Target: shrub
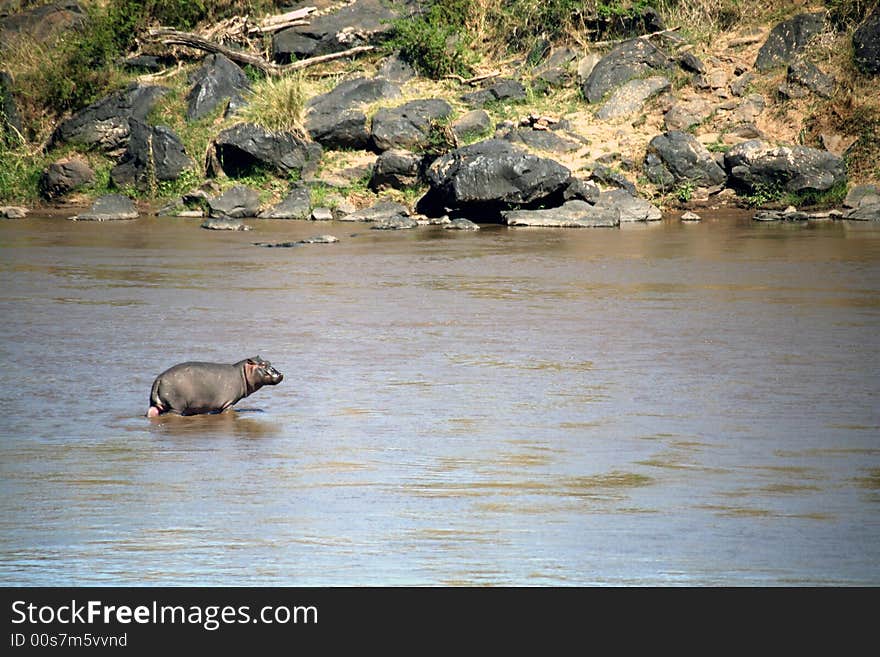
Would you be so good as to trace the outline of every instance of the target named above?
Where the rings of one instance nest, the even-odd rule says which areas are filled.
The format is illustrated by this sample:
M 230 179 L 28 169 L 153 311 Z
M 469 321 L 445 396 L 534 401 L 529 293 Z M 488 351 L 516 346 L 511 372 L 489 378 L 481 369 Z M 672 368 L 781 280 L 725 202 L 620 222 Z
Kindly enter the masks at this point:
M 293 74 L 280 78 L 265 78 L 254 83 L 252 93 L 247 104 L 237 112 L 238 116 L 249 122 L 259 125 L 271 131 L 277 132 L 286 131 L 304 138 L 306 134 L 303 124 L 303 120 L 306 97 L 303 87 L 302 74 Z
M 465 27 L 468 16 L 468 3 L 461 0 L 451 0 L 447 2 L 434 2 L 422 16 L 401 18 L 393 22 L 393 33 L 388 45 L 400 50 L 401 56 L 426 76 L 436 80 L 448 74 L 465 75 L 471 74 L 473 59 L 469 39 Z

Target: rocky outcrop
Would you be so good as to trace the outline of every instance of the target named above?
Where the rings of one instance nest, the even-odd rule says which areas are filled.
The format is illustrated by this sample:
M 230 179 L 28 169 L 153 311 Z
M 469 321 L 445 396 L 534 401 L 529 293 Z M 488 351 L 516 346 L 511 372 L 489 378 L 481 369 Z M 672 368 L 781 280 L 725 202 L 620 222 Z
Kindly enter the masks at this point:
M 667 78 L 662 76 L 653 76 L 649 77 L 631 80 L 616 89 L 596 114 L 597 119 L 606 120 L 627 117 L 640 110 L 648 99 L 670 88 L 670 84 Z
M 305 220 L 309 218 L 311 207 L 310 189 L 304 184 L 295 182 L 281 202 L 259 214 L 259 218 L 272 219 L 286 219 Z
M 825 191 L 846 182 L 846 168 L 843 159 L 827 151 L 801 146 L 787 146 L 775 147 L 761 140 L 749 140 L 733 147 L 725 153 L 724 161 L 729 177 L 729 184 L 736 189 L 750 193 L 757 191 L 798 193 L 812 191 Z
M 50 148 L 65 142 L 86 148 L 95 148 L 111 154 L 120 155 L 125 151 L 130 133 L 130 119 L 146 122 L 147 115 L 158 99 L 168 91 L 165 87 L 133 83 L 125 89 L 114 93 L 86 107 L 58 125 L 50 141 Z
M 386 39 L 392 30 L 392 23 L 395 19 L 418 10 L 417 4 L 409 1 L 391 3 L 383 0 L 355 0 L 351 2 L 340 3 L 340 9 L 310 16 L 308 25 L 292 27 L 278 32 L 273 39 L 272 51 L 275 60 L 280 63 L 344 50 L 355 46 L 380 43 Z
M 526 96 L 526 90 L 522 83 L 513 79 L 502 79 L 477 91 L 466 93 L 461 96 L 461 100 L 470 107 L 479 108 L 489 103 L 508 101 L 517 101 L 524 100 Z
M 492 120 L 488 113 L 482 109 L 476 109 L 467 112 L 450 123 L 450 129 L 457 140 L 462 141 L 467 139 L 486 135 L 492 128 Z
M 228 110 L 233 111 L 246 104 L 246 95 L 251 88 L 250 80 L 241 68 L 222 54 L 211 54 L 204 59 L 201 67 L 191 75 L 190 81 L 193 86 L 187 96 L 187 105 L 186 118 L 191 121 L 199 119 L 210 113 L 221 104 L 228 102 Z
M 211 217 L 220 218 L 230 218 L 234 219 L 246 217 L 254 217 L 259 213 L 260 201 L 258 192 L 244 185 L 235 185 L 217 197 L 207 199 Z
M 591 103 L 599 102 L 606 94 L 632 79 L 643 77 L 653 72 L 662 71 L 670 67 L 671 61 L 666 54 L 646 39 L 631 39 L 618 45 L 597 63 L 582 85 L 582 91 L 585 98 Z
M 852 37 L 853 53 L 853 63 L 863 73 L 873 75 L 880 74 L 880 6 L 873 11 L 873 12 L 854 32 Z
M 372 120 L 372 138 L 374 146 L 379 152 L 394 148 L 398 149 L 421 150 L 428 145 L 432 129 L 436 123 L 449 117 L 453 111 L 450 103 L 440 99 L 422 99 L 409 102 L 397 107 L 381 109 L 376 112 Z
M 802 13 L 782 22 L 774 27 L 759 51 L 755 63 L 755 68 L 759 71 L 766 71 L 775 67 L 785 65 L 793 61 L 796 55 L 800 54 L 811 38 L 822 30 L 824 26 L 824 13 Z
M 102 196 L 95 200 L 93 204 L 89 210 L 69 218 L 74 221 L 103 221 L 126 220 L 136 219 L 139 215 L 138 211 L 133 201 L 126 196 L 119 194 L 111 194 Z
M 369 186 L 373 191 L 381 191 L 387 189 L 404 189 L 418 185 L 421 180 L 421 174 L 423 158 L 409 151 L 398 149 L 392 149 L 384 152 L 378 157 L 372 171 Z
M 209 174 L 217 175 L 220 171 L 233 178 L 244 176 L 263 169 L 273 170 L 283 175 L 297 174 L 304 176 L 314 171 L 321 156 L 322 150 L 320 145 L 288 132 L 272 132 L 250 123 L 240 123 L 219 133 L 210 147 Z
M 39 183 L 40 195 L 47 200 L 54 200 L 62 197 L 94 180 L 94 172 L 84 159 L 77 157 L 71 157 L 59 160 L 49 165 L 41 175 Z
M 315 97 L 308 102 L 309 109 L 305 121 L 305 126 L 312 140 L 329 149 L 367 149 L 370 144 L 370 132 L 367 125 L 367 118 L 360 106 L 384 99 L 390 99 L 400 96 L 401 90 L 399 86 L 382 78 L 368 78 L 360 77 L 342 82 L 329 92 Z
M 619 219 L 620 223 L 635 222 L 646 222 L 659 221 L 663 218 L 660 210 L 646 200 L 633 196 L 623 189 L 615 189 L 607 191 L 603 191 L 594 207 L 601 209 L 613 209 L 619 213 Z
M 711 153 L 692 135 L 678 131 L 669 131 L 655 137 L 649 142 L 645 165 L 645 172 L 649 179 L 656 184 L 666 187 L 686 183 L 707 187 L 719 185 L 726 181 L 726 173 L 716 162 Z M 656 156 L 656 160 L 650 156 Z
M 529 154 L 505 141 L 490 139 L 460 148 L 438 158 L 428 167 L 426 175 L 430 188 L 417 205 L 418 211 L 429 216 L 438 216 L 452 212 L 461 213 L 472 211 L 497 211 L 511 209 L 560 198 L 570 178 L 570 170 L 553 160 Z
M 595 206 L 581 200 L 566 201 L 561 207 L 547 209 L 502 211 L 502 216 L 507 224 L 511 226 L 554 227 L 579 228 L 615 227 L 620 225 L 620 214 L 618 209 L 612 206 L 604 207 Z
M 186 153 L 183 143 L 176 134 L 167 127 L 159 126 L 152 127 L 135 119 L 129 119 L 130 135 L 125 153 L 119 164 L 111 170 L 111 179 L 118 188 L 131 184 L 144 192 L 157 182 L 176 180 L 184 170 L 194 168 L 194 162 Z
M 87 19 L 86 13 L 76 0 L 61 0 L 61 1 L 45 4 L 23 10 L 8 17 L 4 16 L 0 22 L 0 49 L 19 35 L 26 35 L 30 38 L 40 43 L 49 44 L 59 37 L 70 31 L 79 29 Z

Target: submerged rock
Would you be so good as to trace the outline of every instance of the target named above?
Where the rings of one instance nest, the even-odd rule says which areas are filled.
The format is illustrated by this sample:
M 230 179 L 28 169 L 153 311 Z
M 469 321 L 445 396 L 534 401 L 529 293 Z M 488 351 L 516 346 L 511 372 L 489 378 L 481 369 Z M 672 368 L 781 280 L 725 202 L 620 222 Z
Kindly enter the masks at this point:
M 225 216 L 207 218 L 200 226 L 201 228 L 211 230 L 246 231 L 252 228 L 246 225 L 238 218 L 234 218 Z

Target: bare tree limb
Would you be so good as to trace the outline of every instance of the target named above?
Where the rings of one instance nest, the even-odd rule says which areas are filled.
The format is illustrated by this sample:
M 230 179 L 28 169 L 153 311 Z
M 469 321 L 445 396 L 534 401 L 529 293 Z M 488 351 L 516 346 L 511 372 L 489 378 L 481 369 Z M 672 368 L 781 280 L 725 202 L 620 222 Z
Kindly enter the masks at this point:
M 658 36 L 677 31 L 681 28 L 679 27 L 674 27 L 638 36 L 637 39 L 642 39 L 646 40 L 656 36 Z M 589 45 L 599 47 L 601 47 L 618 44 L 631 39 L 626 38 L 620 39 L 601 41 L 589 42 Z
M 442 76 L 445 79 L 452 79 L 456 80 L 461 84 L 465 84 L 473 86 L 482 81 L 496 77 L 500 75 L 500 70 L 486 74 L 484 74 L 468 78 L 455 74 L 450 74 Z

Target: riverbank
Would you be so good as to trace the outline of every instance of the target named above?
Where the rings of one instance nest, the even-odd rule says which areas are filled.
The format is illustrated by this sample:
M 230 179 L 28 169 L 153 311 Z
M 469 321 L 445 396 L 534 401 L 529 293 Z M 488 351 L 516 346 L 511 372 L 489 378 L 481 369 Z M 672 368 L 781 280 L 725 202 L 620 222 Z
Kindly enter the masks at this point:
M 341 219 L 366 212 L 374 221 L 404 217 L 398 228 L 419 219 L 599 227 L 624 221 L 651 221 L 669 213 L 727 206 L 778 211 L 763 218 L 793 219 L 792 211 L 838 210 L 829 216 L 880 220 L 878 144 L 880 81 L 855 56 L 856 36 L 874 14 L 840 20 L 830 7 L 794 2 L 783 11 L 750 16 L 711 35 L 697 35 L 678 13 L 630 5 L 627 23 L 598 43 L 573 30 L 552 40 L 535 39 L 529 52 L 497 55 L 480 49 L 478 40 L 469 40 L 470 75 L 429 75 L 414 49 L 389 28 L 406 15 L 417 22 L 430 5 L 362 1 L 322 4 L 303 15 L 307 25 L 292 26 L 271 35 L 273 67 L 349 52 L 353 53 L 279 76 L 263 76 L 222 54 L 145 39 L 116 91 L 31 131 L 32 141 L 7 151 L 9 166 L 0 189 L 2 204 L 79 209 L 110 193 L 128 197 L 140 212 L 239 219 L 253 217 Z M 15 101 L 27 74 L 7 77 L 5 99 Z M 4 17 L 4 49 L 13 48 L 8 25 L 39 8 Z M 450 55 L 450 45 L 434 57 L 437 62 Z

